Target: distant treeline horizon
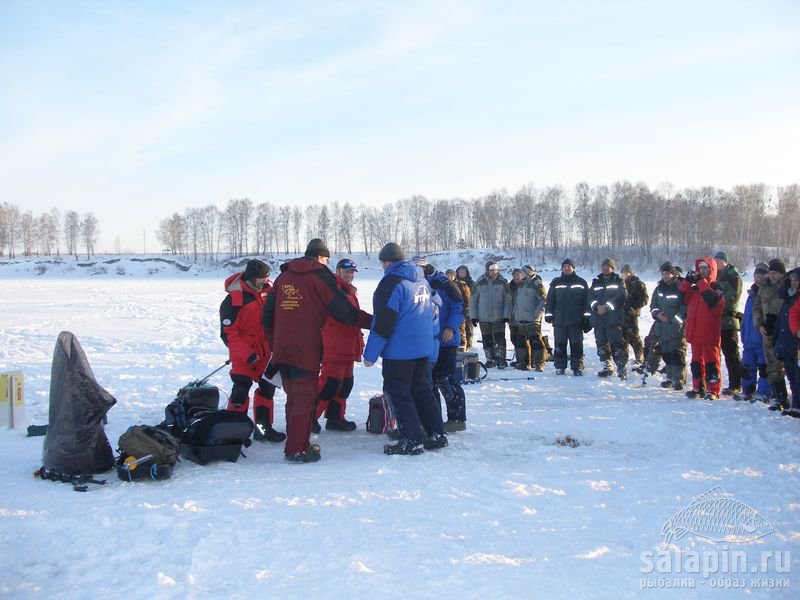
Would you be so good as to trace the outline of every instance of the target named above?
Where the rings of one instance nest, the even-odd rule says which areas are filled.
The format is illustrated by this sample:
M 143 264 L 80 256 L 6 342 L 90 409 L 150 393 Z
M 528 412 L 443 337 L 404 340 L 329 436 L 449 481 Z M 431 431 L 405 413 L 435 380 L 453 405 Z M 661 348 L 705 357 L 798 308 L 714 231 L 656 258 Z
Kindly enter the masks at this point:
M 653 191 L 645 184 L 619 181 L 610 186 L 579 183 L 569 192 L 562 186 L 536 187 L 530 183 L 512 194 L 503 190 L 472 199 L 429 199 L 419 194 L 381 206 L 345 203 L 311 204 L 304 208 L 232 198 L 222 210 L 215 205 L 188 208 L 160 221 L 155 232 L 164 253 L 196 260 L 215 261 L 223 258 L 274 253 L 302 253 L 309 238 L 323 238 L 333 252 L 373 254 L 389 241 L 397 242 L 411 254 L 463 249 L 507 249 L 529 257 L 567 255 L 585 264 L 597 264 L 607 255 L 623 261 L 650 266 L 668 257 L 685 262 L 724 249 L 734 264 L 753 264 L 775 255 L 794 263 L 800 256 L 800 184 L 772 188 L 764 184 L 737 185 L 728 190 L 709 186 L 677 190 L 667 182 Z M 100 225 L 91 213 L 81 217 L 71 210 L 62 218 L 57 208 L 38 216 L 4 202 L 0 207 L 0 256 L 93 255 Z

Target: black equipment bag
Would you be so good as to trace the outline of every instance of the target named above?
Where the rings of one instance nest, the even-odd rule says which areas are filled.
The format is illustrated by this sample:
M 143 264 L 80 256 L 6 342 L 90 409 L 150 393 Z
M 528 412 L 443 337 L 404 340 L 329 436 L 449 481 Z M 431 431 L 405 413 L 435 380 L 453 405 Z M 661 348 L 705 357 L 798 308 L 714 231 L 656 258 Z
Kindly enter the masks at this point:
M 180 438 L 189 423 L 201 415 L 210 412 L 218 411 L 220 396 L 218 388 L 201 382 L 194 382 L 183 387 L 179 390 L 176 397 L 165 409 L 165 419 L 161 426 L 166 428 L 175 436 Z
M 205 465 L 212 461 L 223 460 L 235 462 L 242 453 L 242 446 L 247 447 L 251 444 L 250 437 L 254 428 L 254 423 L 245 413 L 225 410 L 205 411 L 189 421 L 181 438 L 180 455 L 198 464 Z

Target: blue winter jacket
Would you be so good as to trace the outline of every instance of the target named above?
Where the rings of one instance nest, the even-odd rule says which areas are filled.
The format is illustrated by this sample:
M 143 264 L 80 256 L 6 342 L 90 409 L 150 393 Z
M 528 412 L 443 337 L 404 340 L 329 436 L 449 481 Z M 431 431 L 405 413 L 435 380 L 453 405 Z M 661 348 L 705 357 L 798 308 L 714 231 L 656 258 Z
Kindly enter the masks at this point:
M 760 351 L 763 355 L 763 339 L 761 333 L 755 326 L 753 320 L 753 308 L 759 287 L 753 284 L 747 292 L 747 298 L 745 303 L 744 314 L 741 325 L 741 329 L 740 333 L 744 350 L 745 349 Z
M 434 355 L 434 322 L 435 314 L 431 296 L 431 289 L 423 274 L 422 269 L 408 260 L 393 262 L 386 270 L 373 295 L 373 319 L 369 337 L 363 355 L 365 360 L 375 362 L 379 356 L 388 359 L 403 360 L 407 359 L 428 358 Z
M 463 311 L 463 302 L 461 294 L 456 284 L 440 272 L 435 272 L 427 278 L 431 287 L 441 299 L 441 305 L 439 317 L 439 331 L 437 338 L 442 347 L 449 347 L 460 346 L 461 341 L 459 331 L 464 320 Z M 450 328 L 454 334 L 448 342 L 441 342 L 441 333 L 446 328 Z
M 433 365 L 437 362 L 441 344 L 440 337 L 442 326 L 441 316 L 442 312 L 442 295 L 432 288 L 431 293 L 431 299 L 433 306 L 433 339 L 432 352 L 429 358 L 429 362 Z

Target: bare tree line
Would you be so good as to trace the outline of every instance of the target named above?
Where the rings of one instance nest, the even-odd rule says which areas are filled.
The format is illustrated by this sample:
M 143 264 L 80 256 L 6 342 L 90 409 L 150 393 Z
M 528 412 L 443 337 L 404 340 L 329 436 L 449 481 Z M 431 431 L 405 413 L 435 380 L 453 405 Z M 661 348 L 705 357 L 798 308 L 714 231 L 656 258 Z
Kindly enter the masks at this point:
M 99 223 L 91 212 L 81 216 L 76 211 L 67 211 L 62 218 L 56 207 L 45 213 L 35 216 L 32 211 L 20 211 L 19 207 L 3 202 L 0 206 L 0 257 L 6 256 L 14 258 L 20 248 L 22 256 L 52 256 L 61 254 L 62 246 L 66 254 L 73 255 L 77 258 L 79 253 L 85 253 L 87 258 L 95 254 L 95 247 L 99 234 Z
M 529 184 L 512 194 L 503 189 L 474 199 L 429 199 L 419 194 L 380 206 L 345 203 L 311 204 L 304 208 L 232 198 L 222 210 L 215 205 L 187 209 L 159 222 L 156 236 L 167 252 L 196 260 L 212 261 L 233 256 L 302 252 L 308 239 L 321 236 L 335 253 L 376 252 L 388 241 L 397 241 L 410 253 L 420 254 L 461 248 L 508 249 L 534 260 L 568 255 L 590 266 L 608 255 L 644 266 L 658 264 L 666 257 L 685 262 L 724 248 L 735 264 L 752 264 L 773 255 L 796 261 L 800 254 L 800 185 L 772 188 L 762 184 L 740 185 L 727 190 L 713 187 L 676 189 L 665 183 L 652 190 L 646 184 L 619 180 L 610 186 L 579 183 L 571 191 L 559 186 L 539 187 Z M 72 210 L 61 219 L 56 209 L 37 217 L 4 203 L 0 207 L 0 255 L 14 256 L 18 247 L 25 254 L 59 254 L 62 241 L 67 254 L 93 254 L 98 232 L 97 220 L 90 214 L 81 218 Z
M 461 248 L 511 249 L 533 258 L 570 253 L 586 265 L 597 262 L 606 254 L 647 265 L 658 264 L 666 255 L 685 262 L 723 247 L 738 264 L 751 264 L 773 255 L 796 259 L 800 254 L 800 224 L 794 216 L 800 211 L 800 185 L 772 189 L 762 184 L 740 185 L 728 190 L 712 187 L 677 189 L 666 183 L 653 190 L 644 184 L 619 181 L 610 186 L 580 183 L 570 192 L 560 186 L 537 188 L 531 183 L 512 194 L 503 189 L 475 199 L 431 199 L 418 195 L 381 206 L 332 203 L 307 205 L 304 209 L 267 203 L 255 204 L 248 199 L 230 200 L 224 211 L 212 206 L 163 219 L 159 227 L 159 240 L 172 252 L 196 259 L 233 255 L 302 252 L 308 238 L 323 237 L 336 253 L 375 252 L 389 241 L 396 241 L 410 252 L 425 253 Z

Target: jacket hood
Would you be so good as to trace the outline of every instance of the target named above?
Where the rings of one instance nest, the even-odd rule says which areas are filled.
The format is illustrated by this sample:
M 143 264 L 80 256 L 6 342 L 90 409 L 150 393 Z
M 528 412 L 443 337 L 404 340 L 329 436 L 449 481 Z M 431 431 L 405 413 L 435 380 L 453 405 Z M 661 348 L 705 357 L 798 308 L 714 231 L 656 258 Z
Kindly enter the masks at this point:
M 702 261 L 709 265 L 710 269 L 710 274 L 709 281 L 712 283 L 716 283 L 718 274 L 716 262 L 713 258 L 709 257 L 695 259 L 695 269 L 699 274 L 699 265 Z
M 281 272 L 289 271 L 293 273 L 309 273 L 321 269 L 327 269 L 327 267 L 319 262 L 314 258 L 305 257 L 301 257 L 289 261 L 281 265 L 280 268 Z
M 246 292 L 255 295 L 261 291 L 252 289 L 247 283 L 244 277 L 244 272 L 238 272 L 231 275 L 225 280 L 224 287 L 225 291 L 229 293 L 236 292 Z M 272 281 L 268 279 L 264 287 L 267 288 L 271 285 Z
M 395 261 L 386 269 L 384 276 L 392 275 L 411 281 L 426 281 L 422 269 L 409 260 Z
M 795 293 L 790 291 L 792 288 L 791 282 L 790 275 L 794 273 L 800 277 L 800 267 L 795 267 L 788 272 L 781 285 L 779 289 L 779 296 L 783 298 L 787 298 L 791 297 L 795 295 Z

